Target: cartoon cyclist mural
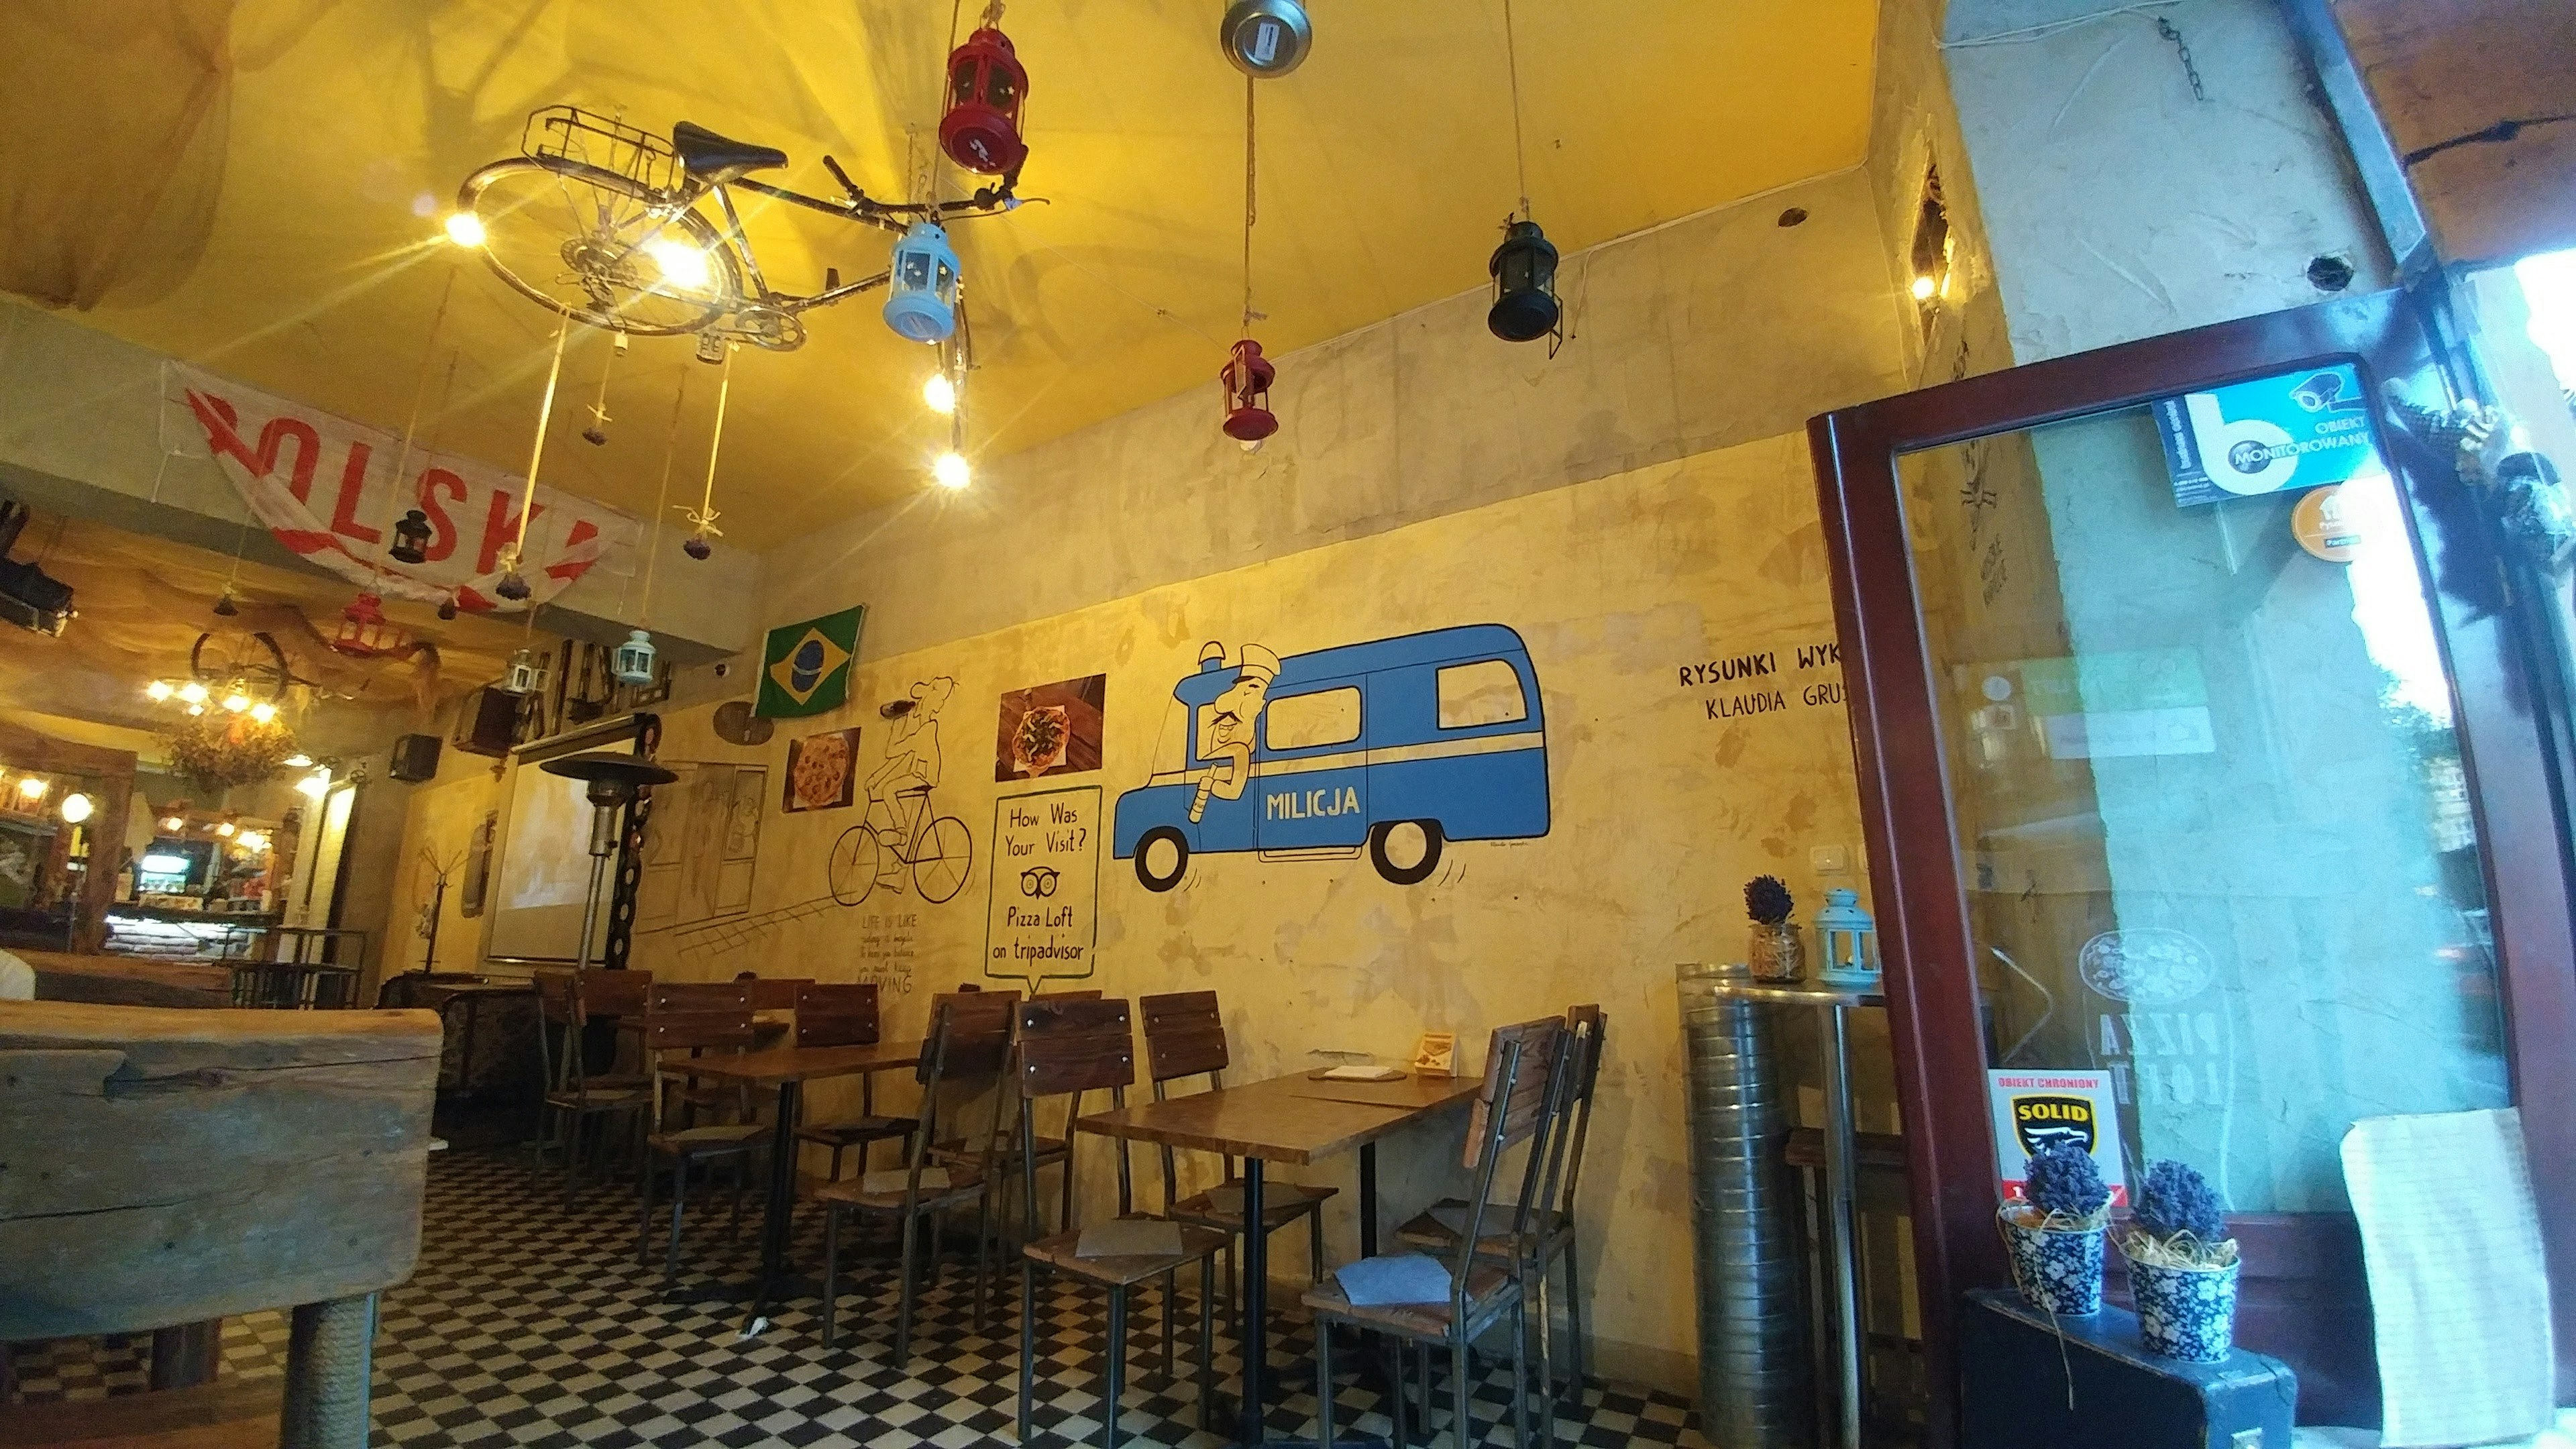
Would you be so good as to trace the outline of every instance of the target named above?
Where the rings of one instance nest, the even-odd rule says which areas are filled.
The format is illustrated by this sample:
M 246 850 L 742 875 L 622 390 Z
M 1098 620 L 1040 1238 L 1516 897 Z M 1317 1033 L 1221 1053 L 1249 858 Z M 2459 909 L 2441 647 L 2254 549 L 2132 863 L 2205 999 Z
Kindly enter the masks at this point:
M 1381 877 L 1409 885 L 1432 875 L 1448 842 L 1532 838 L 1548 833 L 1550 813 L 1543 711 L 1534 666 L 1518 633 L 1503 625 L 1485 624 L 1431 631 L 1283 657 L 1259 644 L 1203 646 L 1197 671 L 1174 686 L 1184 728 L 1166 732 L 1166 757 L 1146 784 L 1119 796 L 1113 823 L 1113 854 L 1134 861 L 1138 880 L 1150 890 L 1167 891 L 1182 882 L 1193 854 L 1254 852 L 1266 859 L 1349 859 L 1365 849 Z

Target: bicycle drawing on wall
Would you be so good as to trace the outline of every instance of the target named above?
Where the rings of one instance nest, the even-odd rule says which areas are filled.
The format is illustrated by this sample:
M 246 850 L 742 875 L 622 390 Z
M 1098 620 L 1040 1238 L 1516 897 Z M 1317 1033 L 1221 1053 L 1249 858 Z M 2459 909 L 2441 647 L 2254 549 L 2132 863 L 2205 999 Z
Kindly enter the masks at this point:
M 833 899 L 843 906 L 857 906 L 880 886 L 900 892 L 906 871 L 924 902 L 941 905 L 958 895 L 972 871 L 972 834 L 960 818 L 938 813 L 932 797 L 943 769 L 937 726 L 938 713 L 957 688 L 953 679 L 942 677 L 913 683 L 906 699 L 895 701 L 883 710 L 893 721 L 884 759 L 867 780 L 869 802 L 864 822 L 846 829 L 835 843 L 827 861 L 827 877 Z

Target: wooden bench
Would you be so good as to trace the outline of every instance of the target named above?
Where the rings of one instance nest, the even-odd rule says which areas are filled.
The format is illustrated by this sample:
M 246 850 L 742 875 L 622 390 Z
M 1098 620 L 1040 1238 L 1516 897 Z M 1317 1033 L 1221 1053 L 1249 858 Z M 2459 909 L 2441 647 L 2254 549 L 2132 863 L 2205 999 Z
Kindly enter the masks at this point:
M 169 1007 L 215 1008 L 231 1005 L 232 974 L 228 967 L 214 963 L 170 961 L 122 956 L 20 950 L 13 952 L 36 971 L 36 996 L 38 1000 Z
M 375 1293 L 408 1277 L 417 1257 L 440 1026 L 426 1011 L 267 1012 L 165 1009 L 44 1001 L 0 1004 L 0 1184 L 0 1341 L 142 1333 L 269 1308 L 292 1308 L 292 1337 L 283 1386 L 230 1381 L 50 1408 L 19 1406 L 0 1416 L 0 1446 L 99 1449 L 357 1449 L 365 1444 Z

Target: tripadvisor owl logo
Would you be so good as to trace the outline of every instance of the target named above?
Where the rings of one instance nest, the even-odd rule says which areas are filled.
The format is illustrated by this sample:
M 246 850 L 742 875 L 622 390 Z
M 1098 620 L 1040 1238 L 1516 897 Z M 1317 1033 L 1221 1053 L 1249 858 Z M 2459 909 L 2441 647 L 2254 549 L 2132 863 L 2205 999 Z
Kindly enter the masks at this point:
M 2013 1120 L 2016 1137 L 2025 1152 L 2034 1155 L 2050 1147 L 2071 1142 L 2089 1154 L 2096 1150 L 2097 1126 L 2093 1104 L 2087 1097 L 2068 1095 L 2024 1095 L 2013 1098 Z

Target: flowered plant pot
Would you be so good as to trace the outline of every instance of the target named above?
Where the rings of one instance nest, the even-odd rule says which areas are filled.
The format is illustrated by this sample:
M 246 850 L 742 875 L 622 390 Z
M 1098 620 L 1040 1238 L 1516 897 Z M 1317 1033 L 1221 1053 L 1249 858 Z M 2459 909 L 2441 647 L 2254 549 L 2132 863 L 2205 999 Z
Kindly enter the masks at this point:
M 1756 923 L 1750 927 L 1747 964 L 1753 977 L 1761 981 L 1786 984 L 1800 982 L 1805 977 L 1805 956 L 1800 928 L 1794 922 L 1775 925 Z
M 1998 1215 L 2020 1293 L 2034 1307 L 2059 1316 L 2081 1317 L 2098 1313 L 2102 1305 L 2105 1236 L 2102 1225 L 2079 1229 L 2031 1226 L 2015 1221 L 2009 1207 Z
M 2143 1343 L 2153 1353 L 2188 1362 L 2216 1362 L 2231 1355 L 2240 1263 L 2231 1263 L 2221 1268 L 2193 1268 L 2157 1266 L 2131 1259 L 2128 1267 Z

